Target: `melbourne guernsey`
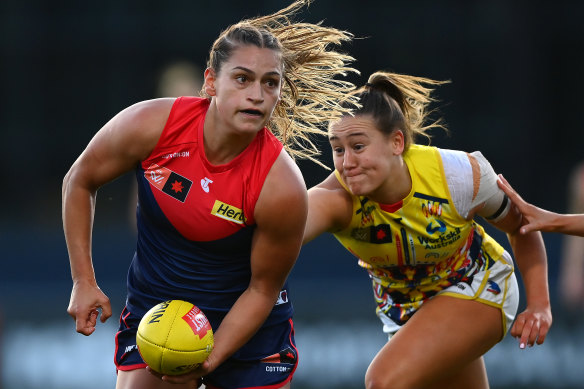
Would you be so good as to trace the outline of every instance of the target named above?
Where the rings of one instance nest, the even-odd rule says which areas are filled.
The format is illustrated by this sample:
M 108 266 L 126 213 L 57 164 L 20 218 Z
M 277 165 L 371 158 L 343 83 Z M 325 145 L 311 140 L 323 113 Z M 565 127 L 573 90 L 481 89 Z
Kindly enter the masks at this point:
M 212 165 L 206 158 L 203 145 L 203 125 L 209 102 L 205 98 L 181 97 L 176 100 L 159 141 L 149 157 L 137 167 L 138 194 L 139 198 L 137 212 L 138 235 L 136 252 L 129 270 L 127 308 L 135 314 L 141 314 L 159 302 L 170 299 L 183 299 L 191 302 L 203 310 L 216 330 L 222 319 L 248 285 L 251 277 L 250 258 L 254 221 L 254 208 L 266 176 L 282 149 L 282 144 L 265 128 L 260 131 L 249 146 L 232 161 L 224 165 Z M 289 303 L 285 284 L 277 304 L 263 326 L 286 321 L 292 316 L 292 307 Z

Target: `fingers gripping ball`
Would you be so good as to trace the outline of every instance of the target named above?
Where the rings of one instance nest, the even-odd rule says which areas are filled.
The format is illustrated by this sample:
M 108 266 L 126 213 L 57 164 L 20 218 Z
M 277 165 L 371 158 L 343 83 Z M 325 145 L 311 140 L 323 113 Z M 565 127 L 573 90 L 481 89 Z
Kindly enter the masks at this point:
M 136 336 L 138 349 L 144 361 L 155 371 L 167 375 L 177 375 L 189 372 L 205 361 L 213 348 L 214 341 L 212 328 L 207 318 L 199 308 L 188 302 L 180 300 L 169 300 L 156 305 L 147 312 L 141 320 Z

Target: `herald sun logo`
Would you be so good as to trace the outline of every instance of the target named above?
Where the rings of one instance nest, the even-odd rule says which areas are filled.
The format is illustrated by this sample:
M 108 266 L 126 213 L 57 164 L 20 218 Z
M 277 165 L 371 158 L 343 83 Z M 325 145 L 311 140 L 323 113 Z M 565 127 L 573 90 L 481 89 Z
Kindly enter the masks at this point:
M 238 208 L 228 204 L 222 202 L 216 199 L 211 212 L 211 214 L 220 218 L 239 224 L 245 224 L 245 218 L 242 210 Z
M 189 326 L 193 329 L 194 333 L 199 333 L 205 328 L 209 326 L 209 322 L 207 318 L 198 307 L 195 306 L 181 318 L 186 321 Z

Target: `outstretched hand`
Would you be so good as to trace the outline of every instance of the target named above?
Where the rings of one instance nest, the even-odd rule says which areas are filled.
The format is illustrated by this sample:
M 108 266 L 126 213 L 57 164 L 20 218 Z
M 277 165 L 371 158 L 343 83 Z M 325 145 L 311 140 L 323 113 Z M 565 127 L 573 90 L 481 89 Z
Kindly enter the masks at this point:
M 537 207 L 527 202 L 517 193 L 503 176 L 500 173 L 498 183 L 499 186 L 523 215 L 526 224 L 520 227 L 520 234 L 526 234 L 532 231 L 552 231 L 552 222 L 556 215 L 555 213 Z

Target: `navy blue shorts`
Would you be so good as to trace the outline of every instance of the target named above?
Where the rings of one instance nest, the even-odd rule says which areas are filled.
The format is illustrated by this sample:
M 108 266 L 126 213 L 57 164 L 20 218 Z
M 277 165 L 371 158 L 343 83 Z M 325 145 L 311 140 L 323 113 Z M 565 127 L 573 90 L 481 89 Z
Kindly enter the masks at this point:
M 202 380 L 207 389 L 241 389 L 245 388 L 270 389 L 279 388 L 291 380 L 298 363 L 298 353 L 295 344 L 293 322 L 291 318 L 285 322 L 261 328 L 242 348 Z M 115 337 L 116 347 L 114 360 L 118 370 L 132 370 L 147 367 L 138 351 L 136 344 L 136 333 L 141 317 L 134 315 L 125 307 L 120 317 L 119 329 Z

